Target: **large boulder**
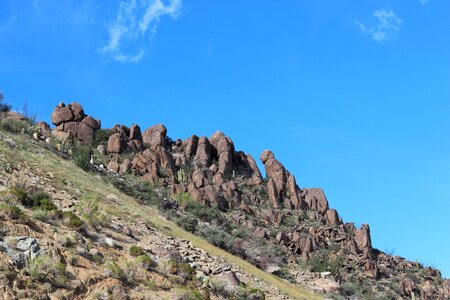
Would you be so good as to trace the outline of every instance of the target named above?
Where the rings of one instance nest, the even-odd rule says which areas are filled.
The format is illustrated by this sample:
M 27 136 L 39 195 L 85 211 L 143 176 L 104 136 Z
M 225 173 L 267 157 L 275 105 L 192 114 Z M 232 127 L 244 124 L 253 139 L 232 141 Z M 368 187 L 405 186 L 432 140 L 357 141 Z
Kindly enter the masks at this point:
M 85 124 L 94 130 L 99 130 L 101 127 L 100 121 L 99 120 L 95 120 L 93 117 L 89 116 L 87 116 L 82 120 L 82 124 Z
M 304 200 L 306 203 L 309 209 L 313 209 L 318 211 L 322 214 L 326 212 L 329 208 L 327 199 L 322 189 L 318 188 L 305 188 L 301 190 L 301 195 Z
M 144 143 L 148 144 L 150 146 L 165 146 L 166 144 L 166 137 L 167 131 L 166 127 L 162 124 L 158 124 L 146 129 L 142 135 Z
M 364 252 L 370 250 L 371 248 L 371 244 L 370 229 L 368 224 L 363 224 L 360 229 L 356 230 L 354 239 L 356 243 L 357 248 L 360 252 Z
M 51 115 L 51 122 L 56 126 L 57 126 L 63 123 L 72 121 L 74 120 L 74 116 L 70 108 L 65 106 L 64 103 L 60 103 L 54 110 Z
M 108 142 L 107 149 L 108 153 L 122 153 L 125 149 L 127 145 L 126 139 L 125 138 L 122 134 L 118 133 L 114 133 L 109 137 Z
M 209 167 L 211 163 L 212 159 L 211 150 L 211 145 L 209 141 L 206 137 L 202 137 L 198 140 L 198 144 L 196 154 L 194 158 L 194 162 L 198 165 Z
M 79 103 L 73 102 L 67 106 L 71 111 L 73 115 L 73 120 L 78 122 L 79 121 L 84 120 L 82 119 L 86 116 L 83 108 Z

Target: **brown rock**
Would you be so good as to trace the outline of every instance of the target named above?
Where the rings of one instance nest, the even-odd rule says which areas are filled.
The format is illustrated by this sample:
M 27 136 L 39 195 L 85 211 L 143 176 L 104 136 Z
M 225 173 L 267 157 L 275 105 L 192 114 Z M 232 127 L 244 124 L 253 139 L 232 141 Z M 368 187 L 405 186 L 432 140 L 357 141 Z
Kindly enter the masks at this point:
M 95 130 L 83 123 L 79 123 L 77 127 L 78 128 L 77 137 L 80 141 L 87 143 L 93 142 L 95 139 Z
M 427 281 L 421 288 L 420 294 L 422 299 L 425 300 L 429 300 L 433 299 L 433 288 L 432 283 L 431 285 L 429 281 Z
M 95 131 L 100 129 L 100 124 L 98 120 L 96 120 L 90 116 L 86 116 L 82 121 L 82 124 L 85 124 L 94 130 L 96 130 Z
M 140 128 L 138 125 L 134 124 L 130 127 L 130 130 L 129 139 L 133 141 L 133 140 L 142 141 L 144 141 L 143 140 Z
M 72 133 L 70 132 L 66 132 L 57 130 L 53 130 L 51 133 L 53 137 L 54 137 L 58 140 L 62 142 L 64 142 L 68 140 L 73 138 L 74 137 Z
M 72 121 L 74 120 L 74 116 L 71 110 L 67 107 L 66 108 L 62 102 L 61 105 L 56 107 L 52 113 L 51 116 L 51 122 L 56 126 L 57 126 L 63 123 Z
M 196 155 L 199 138 L 195 135 L 192 135 L 191 137 L 184 142 L 185 146 L 184 155 L 188 158 L 192 156 Z
M 142 135 L 144 143 L 146 143 L 151 146 L 165 146 L 166 144 L 166 137 L 167 131 L 166 127 L 162 124 L 158 124 L 146 129 Z
M 261 153 L 260 158 L 261 160 L 264 165 L 269 159 L 274 159 L 274 154 L 269 150 L 265 150 Z
M 334 209 L 330 209 L 326 211 L 325 216 L 326 224 L 329 225 L 340 225 L 341 223 L 340 219 L 336 210 Z
M 127 143 L 126 145 L 126 141 L 123 135 L 119 133 L 115 133 L 109 137 L 107 149 L 108 153 L 121 153 L 125 150 Z
M 267 229 L 259 227 L 253 232 L 252 237 L 257 238 L 267 239 L 269 238 L 269 234 Z
M 50 130 L 50 125 L 47 123 L 43 121 L 39 121 L 41 122 L 36 123 L 36 127 L 40 129 L 43 133 L 50 133 L 51 129 Z
M 129 159 L 125 159 L 120 163 L 119 168 L 119 173 L 124 174 L 128 173 L 131 169 L 131 163 Z
M 371 244 L 370 229 L 368 224 L 363 224 L 360 229 L 356 230 L 354 239 L 357 247 L 360 252 L 364 252 L 364 250 L 369 249 L 371 249 Z
M 206 137 L 202 137 L 198 140 L 198 144 L 196 154 L 194 158 L 194 162 L 201 165 L 206 167 L 210 166 L 211 160 L 211 145 L 209 141 Z
M 271 178 L 269 178 L 267 182 L 267 191 L 269 199 L 271 203 L 274 208 L 280 208 L 281 205 L 280 202 L 279 196 L 276 185 L 273 179 Z
M 75 102 L 71 102 L 67 107 L 71 110 L 74 117 L 73 120 L 76 121 L 81 121 L 85 116 L 84 110 L 80 104 Z
M 318 210 L 321 214 L 325 213 L 328 209 L 328 202 L 324 193 L 322 189 L 318 188 L 310 188 L 306 189 L 302 189 L 301 193 L 304 200 L 310 209 Z
M 414 281 L 411 279 L 407 277 L 401 280 L 400 286 L 402 294 L 403 295 L 408 297 L 412 297 L 413 293 L 418 295 L 418 289 Z
M 205 185 L 205 181 L 207 181 L 207 179 L 205 177 L 205 173 L 201 170 L 198 169 L 194 171 L 192 177 L 193 182 L 196 188 L 200 188 L 204 186 Z

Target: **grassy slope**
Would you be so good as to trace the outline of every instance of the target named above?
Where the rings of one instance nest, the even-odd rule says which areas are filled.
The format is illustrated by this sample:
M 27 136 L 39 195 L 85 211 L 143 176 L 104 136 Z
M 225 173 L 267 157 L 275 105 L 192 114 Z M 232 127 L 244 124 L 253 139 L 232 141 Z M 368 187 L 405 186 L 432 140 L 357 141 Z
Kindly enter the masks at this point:
M 165 231 L 168 235 L 192 241 L 194 246 L 205 250 L 212 255 L 225 258 L 228 261 L 240 267 L 245 271 L 270 284 L 278 289 L 293 299 L 322 299 L 322 297 L 311 293 L 305 290 L 300 287 L 286 282 L 277 277 L 267 273 L 261 270 L 247 262 L 225 251 L 210 244 L 206 241 L 182 229 L 175 224 L 160 216 L 156 210 L 150 207 L 140 205 L 132 198 L 122 193 L 110 185 L 106 184 L 99 178 L 92 174 L 85 172 L 77 167 L 70 161 L 65 161 L 50 151 L 43 148 L 38 142 L 34 141 L 23 135 L 12 135 L 8 133 L 0 131 L 2 136 L 13 139 L 16 143 L 18 147 L 10 148 L 0 138 L 0 155 L 4 156 L 8 162 L 23 162 L 46 173 L 50 172 L 54 178 L 50 183 L 54 188 L 66 190 L 72 194 L 80 196 L 85 193 L 90 192 L 96 193 L 104 197 L 110 194 L 114 194 L 119 197 L 120 201 L 116 207 L 107 209 L 112 210 L 117 214 L 124 218 L 135 219 L 144 219 L 161 230 Z

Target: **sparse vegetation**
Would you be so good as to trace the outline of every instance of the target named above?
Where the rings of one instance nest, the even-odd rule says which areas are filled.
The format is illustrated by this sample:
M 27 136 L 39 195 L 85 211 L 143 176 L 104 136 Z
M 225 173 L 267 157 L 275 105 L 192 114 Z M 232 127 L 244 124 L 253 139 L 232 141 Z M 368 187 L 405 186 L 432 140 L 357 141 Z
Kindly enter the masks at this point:
M 133 245 L 132 247 L 131 245 L 129 252 L 131 256 L 136 257 L 141 256 L 145 254 L 145 250 L 142 248 L 135 245 Z
M 70 156 L 71 158 L 78 167 L 85 171 L 89 171 L 93 168 L 90 162 L 91 158 L 92 151 L 90 147 L 87 145 L 79 144 L 75 143 L 71 150 L 71 154 Z
M 77 208 L 82 214 L 82 218 L 90 225 L 95 228 L 103 227 L 107 225 L 110 219 L 100 208 L 100 204 L 101 200 L 99 195 L 92 193 L 86 193 L 82 198 Z
M 41 282 L 49 280 L 54 284 L 58 286 L 63 286 L 67 281 L 66 270 L 66 266 L 55 258 L 48 255 L 40 255 L 32 259 L 30 259 L 27 264 L 26 269 L 32 280 Z

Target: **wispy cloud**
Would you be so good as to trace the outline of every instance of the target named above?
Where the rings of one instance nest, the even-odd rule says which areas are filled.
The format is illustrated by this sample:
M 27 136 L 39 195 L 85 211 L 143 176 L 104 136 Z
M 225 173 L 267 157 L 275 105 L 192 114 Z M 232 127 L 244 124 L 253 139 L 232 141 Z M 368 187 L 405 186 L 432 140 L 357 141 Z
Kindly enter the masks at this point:
M 430 0 L 419 0 L 419 2 L 425 5 L 426 4 L 432 1 Z
M 141 61 L 146 54 L 149 41 L 155 35 L 162 16 L 166 15 L 175 20 L 180 15 L 182 7 L 182 0 L 169 0 L 166 4 L 159 0 L 129 0 L 120 2 L 116 18 L 112 23 L 108 24 L 109 41 L 100 51 L 105 54 L 111 55 L 112 58 L 120 62 L 130 62 L 135 63 Z
M 375 10 L 373 14 L 377 21 L 375 25 L 369 26 L 364 24 L 358 20 L 354 19 L 354 22 L 360 29 L 362 31 L 369 34 L 374 40 L 380 43 L 383 43 L 392 39 L 396 37 L 400 31 L 400 27 L 403 21 L 391 10 L 383 10 Z M 425 1 L 427 0 L 420 0 Z

